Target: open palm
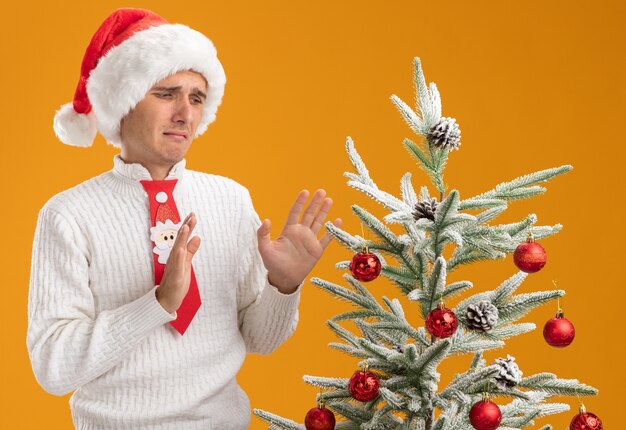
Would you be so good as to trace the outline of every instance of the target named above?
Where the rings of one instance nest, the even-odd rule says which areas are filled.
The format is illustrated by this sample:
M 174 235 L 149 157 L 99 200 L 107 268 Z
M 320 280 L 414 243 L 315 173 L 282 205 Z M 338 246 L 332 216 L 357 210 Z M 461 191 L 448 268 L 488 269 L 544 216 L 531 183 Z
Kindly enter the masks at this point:
M 290 210 L 285 224 L 278 238 L 271 241 L 270 234 L 271 223 L 269 219 L 264 220 L 257 232 L 259 250 L 265 266 L 268 271 L 270 283 L 286 294 L 293 292 L 298 287 L 314 267 L 332 238 L 327 231 L 318 241 L 317 235 L 324 223 L 327 215 L 332 205 L 332 199 L 325 197 L 325 190 L 317 190 L 309 204 L 302 212 L 309 195 L 308 190 L 303 190 L 298 195 Z M 333 223 L 336 227 L 341 225 L 341 219 L 337 218 Z

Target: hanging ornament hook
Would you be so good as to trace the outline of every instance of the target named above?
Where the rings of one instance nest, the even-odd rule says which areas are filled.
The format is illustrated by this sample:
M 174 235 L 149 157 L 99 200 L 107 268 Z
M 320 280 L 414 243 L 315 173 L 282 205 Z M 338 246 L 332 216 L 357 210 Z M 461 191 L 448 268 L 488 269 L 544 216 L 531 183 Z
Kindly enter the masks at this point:
M 580 405 L 579 408 L 581 414 L 582 414 L 586 413 L 586 409 L 582 400 L 579 394 L 580 393 L 576 393 L 576 395 L 578 399 Z
M 318 395 L 316 396 L 317 398 L 318 409 L 324 409 L 325 405 L 325 402 L 323 396 L 323 390 L 320 386 L 320 391 Z
M 364 249 L 365 253 L 367 253 L 369 252 L 367 242 L 365 236 L 363 225 L 362 221 L 361 223 L 360 221 L 361 233 L 362 231 L 362 236 L 364 243 Z
M 491 381 L 490 378 L 487 382 L 487 385 L 485 391 L 483 392 L 482 399 L 485 402 L 489 402 L 490 400 Z
M 563 310 L 561 307 L 560 301 L 561 297 L 557 297 L 557 313 L 556 317 L 558 318 L 562 318 L 564 314 Z M 558 285 L 557 280 L 552 280 L 554 287 L 558 289 Z
M 443 308 L 445 305 L 443 299 L 443 291 L 444 293 L 446 286 L 444 282 L 444 287 L 442 291 L 440 292 L 439 297 L 439 306 Z

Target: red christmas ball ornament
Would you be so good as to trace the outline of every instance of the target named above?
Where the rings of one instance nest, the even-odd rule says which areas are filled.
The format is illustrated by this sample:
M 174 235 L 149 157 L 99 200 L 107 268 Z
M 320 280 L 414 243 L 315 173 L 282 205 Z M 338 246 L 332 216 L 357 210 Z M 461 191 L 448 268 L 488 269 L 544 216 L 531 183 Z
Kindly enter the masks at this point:
M 472 425 L 476 430 L 496 430 L 501 422 L 502 416 L 500 409 L 497 404 L 490 401 L 488 397 L 486 397 L 482 400 L 474 404 L 469 413 L 469 418 Z
M 364 402 L 368 402 L 375 399 L 379 394 L 380 380 L 375 373 L 367 371 L 356 371 L 349 380 L 349 390 L 352 397 L 357 400 Z
M 437 308 L 430 311 L 426 319 L 426 328 L 431 334 L 437 338 L 446 338 L 452 336 L 455 332 L 458 326 L 458 320 L 454 312 L 444 307 L 443 303 L 440 303 Z
M 584 407 L 585 406 L 581 406 L 579 414 L 574 417 L 571 422 L 569 428 L 571 430 L 603 430 L 603 426 L 601 421 L 599 417 L 592 413 L 586 411 Z
M 538 243 L 533 240 L 532 235 L 529 235 L 527 241 L 520 244 L 514 251 L 513 257 L 515 265 L 522 271 L 528 273 L 535 273 L 542 269 L 546 265 L 547 255 L 545 249 Z
M 336 421 L 333 412 L 325 408 L 323 403 L 320 402 L 316 408 L 313 408 L 308 411 L 305 417 L 305 428 L 308 430 L 334 430 Z
M 574 339 L 575 335 L 575 329 L 573 324 L 568 319 L 563 316 L 563 312 L 559 310 L 556 316 L 547 321 L 544 326 L 543 333 L 544 338 L 549 345 L 560 348 L 570 345 Z
M 350 265 L 350 270 L 354 278 L 360 281 L 367 282 L 374 280 L 379 276 L 382 266 L 378 257 L 374 254 L 366 251 L 358 253 L 352 258 Z

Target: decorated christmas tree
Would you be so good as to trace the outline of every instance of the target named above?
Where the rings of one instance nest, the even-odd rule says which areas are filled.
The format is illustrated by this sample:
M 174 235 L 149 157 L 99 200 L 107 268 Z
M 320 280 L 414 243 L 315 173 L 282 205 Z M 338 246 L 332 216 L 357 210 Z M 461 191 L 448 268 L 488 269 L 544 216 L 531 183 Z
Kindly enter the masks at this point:
M 436 192 L 434 197 L 425 185 L 416 193 L 409 172 L 402 177 L 400 198 L 379 189 L 371 177 L 352 140 L 347 138 L 346 150 L 356 172 L 345 172 L 350 186 L 364 193 L 390 212 L 381 220 L 357 204 L 351 208 L 369 234 L 353 235 L 329 223 L 325 227 L 340 243 L 355 253 L 352 260 L 338 263 L 336 267 L 345 271 L 346 287 L 314 277 L 311 282 L 337 298 L 351 303 L 355 308 L 335 317 L 327 323 L 341 341 L 329 345 L 352 356 L 361 369 L 349 377 L 328 377 L 304 376 L 304 382 L 320 388 L 318 405 L 306 414 L 304 425 L 262 410 L 254 410 L 255 414 L 269 423 L 269 429 L 362 429 L 469 430 L 519 429 L 532 425 L 536 418 L 569 410 L 569 405 L 550 401 L 553 396 L 585 396 L 597 394 L 597 390 L 574 379 L 561 379 L 552 373 L 524 374 L 510 354 L 489 363 L 483 358 L 484 351 L 503 348 L 507 339 L 535 330 L 536 324 L 517 321 L 534 308 L 564 295 L 562 289 L 516 294 L 516 290 L 529 275 L 542 269 L 546 261 L 546 251 L 536 240 L 555 234 L 562 226 L 536 226 L 537 218 L 534 213 L 515 223 L 493 224 L 494 220 L 507 209 L 510 202 L 540 195 L 546 191 L 541 184 L 572 169 L 569 165 L 539 171 L 497 185 L 494 189 L 463 200 L 458 190 L 448 188 L 442 179 L 446 162 L 452 151 L 459 149 L 461 132 L 454 118 L 443 117 L 439 93 L 434 83 L 426 84 L 418 57 L 414 62 L 416 98 L 415 110 L 395 95 L 391 99 L 419 141 L 405 139 L 404 144 L 430 179 Z M 447 283 L 447 274 L 466 265 L 503 258 L 511 253 L 518 270 L 493 290 L 469 295 L 472 282 L 465 280 Z M 544 339 L 553 347 L 566 347 L 574 338 L 574 327 L 559 308 L 557 315 L 544 324 Z M 365 285 L 381 275 L 418 306 L 405 311 L 397 298 L 375 298 Z M 446 387 L 439 387 L 438 365 L 450 356 L 472 354 L 471 365 L 462 373 L 458 373 Z M 581 401 L 581 409 L 569 425 L 572 430 L 603 429 L 599 418 L 585 410 Z M 404 315 L 419 311 L 422 323 L 419 327 L 412 326 Z M 356 334 L 339 324 L 351 320 L 359 330 Z M 444 301 L 461 295 L 456 307 L 448 309 Z

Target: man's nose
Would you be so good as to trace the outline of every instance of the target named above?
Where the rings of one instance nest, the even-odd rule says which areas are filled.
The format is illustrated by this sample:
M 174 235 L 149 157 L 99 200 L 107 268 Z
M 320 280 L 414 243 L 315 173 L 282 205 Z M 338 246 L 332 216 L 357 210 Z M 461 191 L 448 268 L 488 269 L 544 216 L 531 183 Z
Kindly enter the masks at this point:
M 191 119 L 191 105 L 189 100 L 182 97 L 177 100 L 177 102 L 175 106 L 175 110 L 172 118 L 174 122 L 181 124 L 188 124 Z

